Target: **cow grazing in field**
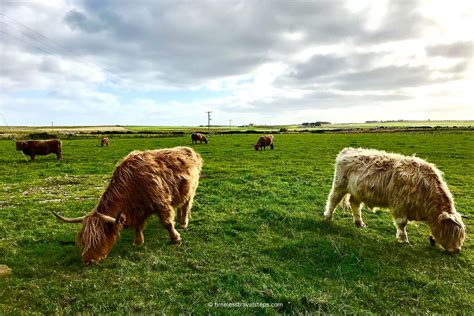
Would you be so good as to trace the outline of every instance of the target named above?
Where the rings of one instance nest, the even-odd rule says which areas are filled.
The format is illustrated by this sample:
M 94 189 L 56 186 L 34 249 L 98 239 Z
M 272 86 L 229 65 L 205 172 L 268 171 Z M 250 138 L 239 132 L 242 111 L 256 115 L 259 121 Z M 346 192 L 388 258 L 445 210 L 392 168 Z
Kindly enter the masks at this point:
M 97 206 L 87 215 L 77 218 L 66 218 L 53 212 L 56 217 L 62 221 L 74 223 L 81 222 L 83 226 L 77 237 L 77 242 L 81 249 L 82 259 L 85 264 L 92 263 L 97 263 L 106 258 L 118 238 L 122 228 L 135 228 L 135 234 L 134 245 L 140 245 L 144 243 L 143 233 L 145 222 L 149 216 L 154 214 L 158 216 L 162 224 L 168 231 L 173 242 L 180 242 L 182 238 L 174 226 L 175 212 L 176 207 L 178 220 L 182 228 L 187 228 L 194 197 L 198 184 L 203 159 L 193 149 L 186 147 L 175 147 L 177 148 L 143 151 L 133 151 L 122 160 L 116 167 L 110 183 L 101 197 Z
M 449 252 L 455 252 L 460 250 L 465 238 L 465 227 L 460 214 L 456 211 L 452 196 L 439 170 L 433 165 L 420 158 L 404 156 L 377 150 L 354 148 L 346 148 L 340 152 L 336 159 L 334 178 L 331 191 L 329 195 L 324 215 L 328 221 L 332 219 L 334 210 L 337 204 L 349 193 L 354 222 L 357 227 L 366 227 L 362 220 L 360 207 L 363 202 L 368 208 L 381 207 L 390 209 L 397 230 L 396 237 L 401 243 L 408 243 L 406 225 L 408 221 L 425 221 L 429 225 L 432 235 L 429 240 L 433 243 L 438 242 Z
M 192 133 L 191 137 L 192 141 L 192 143 L 196 143 L 197 144 L 198 140 L 200 143 L 205 142 L 207 145 L 208 141 L 206 137 L 206 136 L 201 133 Z
M 34 161 L 36 155 L 47 155 L 52 153 L 56 154 L 58 160 L 61 159 L 61 141 L 58 139 L 54 139 L 50 140 L 38 140 L 20 141 L 16 141 L 16 150 L 21 151 L 26 155 L 30 156 L 32 161 Z
M 103 137 L 101 140 L 101 147 L 106 146 L 108 147 L 109 145 L 109 138 L 107 137 Z
M 258 150 L 263 148 L 264 151 L 266 148 L 266 146 L 271 146 L 269 147 L 273 150 L 274 148 L 273 135 L 266 135 L 260 137 L 254 147 L 257 152 Z

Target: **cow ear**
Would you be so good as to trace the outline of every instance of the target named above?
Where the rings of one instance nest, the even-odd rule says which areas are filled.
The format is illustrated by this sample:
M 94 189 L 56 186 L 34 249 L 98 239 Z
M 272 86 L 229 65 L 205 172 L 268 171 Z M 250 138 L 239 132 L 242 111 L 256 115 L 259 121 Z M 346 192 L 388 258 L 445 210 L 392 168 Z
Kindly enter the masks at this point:
M 126 221 L 126 215 L 121 212 L 120 212 L 118 216 L 116 218 L 115 223 L 117 224 L 124 225 Z
M 459 218 L 454 214 L 446 213 L 448 212 L 443 212 L 439 215 L 438 219 L 440 223 L 450 222 L 462 228 L 463 225 Z

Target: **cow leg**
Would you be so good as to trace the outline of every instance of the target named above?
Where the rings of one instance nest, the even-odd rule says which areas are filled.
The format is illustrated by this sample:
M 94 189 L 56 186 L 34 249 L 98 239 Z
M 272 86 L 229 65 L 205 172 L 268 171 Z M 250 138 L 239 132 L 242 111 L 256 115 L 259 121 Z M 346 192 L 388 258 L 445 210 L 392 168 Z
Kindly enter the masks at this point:
M 362 228 L 367 226 L 363 221 L 361 215 L 361 202 L 356 199 L 353 195 L 351 195 L 349 200 L 351 207 L 352 210 L 354 223 L 356 227 Z
M 396 238 L 397 238 L 400 243 L 406 243 L 410 242 L 408 240 L 406 229 L 407 222 L 407 218 L 405 217 L 396 217 L 394 221 L 397 228 Z
M 324 215 L 327 220 L 331 220 L 333 216 L 334 211 L 336 207 L 347 192 L 344 188 L 336 185 L 334 182 L 326 204 L 326 208 L 324 214 Z
M 139 246 L 143 244 L 144 242 L 144 237 L 143 233 L 144 227 L 144 223 L 140 223 L 142 224 L 138 224 L 135 228 L 135 238 L 133 243 L 135 246 Z
M 168 230 L 171 239 L 173 243 L 178 243 L 182 240 L 181 239 L 180 235 L 174 226 L 174 210 L 172 206 L 170 205 L 167 205 L 159 207 L 158 215 L 163 226 Z
M 35 156 L 33 153 L 31 156 L 30 154 L 31 160 L 31 161 L 35 161 Z
M 185 229 L 188 227 L 190 215 L 191 215 L 191 210 L 193 203 L 193 197 L 191 197 L 188 201 L 184 202 L 178 209 L 178 217 L 180 222 L 180 226 Z
M 181 219 L 182 213 L 182 209 L 180 205 L 178 208 L 177 206 L 176 213 L 176 217 L 179 219 Z

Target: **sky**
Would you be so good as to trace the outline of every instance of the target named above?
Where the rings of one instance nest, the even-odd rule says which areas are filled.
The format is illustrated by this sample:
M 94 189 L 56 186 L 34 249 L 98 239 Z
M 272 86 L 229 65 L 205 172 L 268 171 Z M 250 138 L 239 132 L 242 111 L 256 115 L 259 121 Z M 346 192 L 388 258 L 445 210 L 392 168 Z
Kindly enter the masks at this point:
M 20 1 L 0 0 L 0 125 L 99 125 L 197 126 L 207 124 L 207 111 L 211 111 L 212 124 L 220 125 L 273 124 L 293 124 L 318 121 L 338 123 L 372 120 L 474 120 L 473 48 L 474 1 L 414 0 L 378 1 L 352 0 L 347 1 L 249 0 L 242 1 L 228 0 L 159 1 L 145 0 L 56 0 Z

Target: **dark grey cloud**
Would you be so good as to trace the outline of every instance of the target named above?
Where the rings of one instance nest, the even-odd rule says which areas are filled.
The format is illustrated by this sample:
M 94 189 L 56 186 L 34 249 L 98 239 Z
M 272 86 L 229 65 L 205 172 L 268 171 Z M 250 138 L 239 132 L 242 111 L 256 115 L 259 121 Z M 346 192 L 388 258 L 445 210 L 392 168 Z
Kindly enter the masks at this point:
M 310 46 L 348 42 L 372 42 L 412 38 L 417 35 L 423 20 L 417 11 L 418 1 L 393 1 L 389 4 L 387 15 L 379 28 L 369 31 L 365 29 L 366 12 L 351 12 L 344 1 L 233 1 L 103 1 L 85 1 L 66 14 L 64 20 L 67 25 L 75 30 L 84 32 L 84 36 L 79 35 L 66 40 L 69 47 L 91 55 L 107 55 L 106 67 L 138 77 L 145 71 L 156 72 L 155 78 L 159 81 L 188 84 L 196 81 L 243 74 L 265 63 L 285 58 L 290 54 Z M 309 77 L 345 66 L 343 59 L 335 60 L 328 56 L 325 61 L 313 63 L 314 69 L 296 69 L 295 76 Z M 302 33 L 302 40 L 291 41 L 284 34 Z
M 464 60 L 454 65 L 450 68 L 448 68 L 446 72 L 450 73 L 453 75 L 458 75 L 459 77 L 463 75 L 462 74 L 468 70 L 471 62 L 473 62 L 470 60 Z
M 300 110 L 307 110 L 352 107 L 364 105 L 383 104 L 387 102 L 408 100 L 412 96 L 396 91 L 392 91 L 379 94 L 367 94 L 345 93 L 341 91 L 325 91 L 316 89 L 298 97 L 286 97 L 270 98 L 263 100 L 257 100 L 249 102 L 246 107 L 237 107 L 230 105 L 223 105 L 221 109 L 229 113 L 258 113 L 262 114 L 267 113 L 269 109 L 275 112 L 282 112 Z
M 50 58 L 44 58 L 40 63 L 39 68 L 41 71 L 51 73 L 59 73 L 60 71 L 60 66 L 57 61 L 57 60 Z
M 88 18 L 85 14 L 76 10 L 70 10 L 64 18 L 65 23 L 73 30 L 77 29 L 77 28 L 87 33 L 92 33 L 99 32 L 104 29 L 104 24 L 99 22 L 96 20 L 92 20 Z
M 63 14 L 63 24 L 74 33 L 55 35 L 52 29 L 49 34 L 69 49 L 91 60 L 105 69 L 135 82 L 151 83 L 181 87 L 198 84 L 206 80 L 245 74 L 266 63 L 286 61 L 291 55 L 308 47 L 330 44 L 380 42 L 388 40 L 408 39 L 418 35 L 419 27 L 425 22 L 418 12 L 419 1 L 390 1 L 382 23 L 377 29 L 366 30 L 367 11 L 350 11 L 343 0 L 302 1 L 240 1 L 236 0 L 222 1 L 159 1 L 143 0 L 137 1 L 85 0 L 72 3 L 73 8 Z M 315 56 L 310 64 L 294 67 L 292 76 L 297 80 L 304 80 L 333 74 L 357 63 L 356 57 Z M 301 40 L 292 40 L 287 34 L 301 34 Z
M 405 87 L 414 87 L 423 85 L 430 82 L 430 75 L 431 73 L 427 67 L 423 66 L 412 67 L 408 66 L 388 66 L 384 67 L 380 67 L 365 71 L 361 71 L 345 74 L 335 78 L 335 85 L 339 88 L 345 90 L 381 90 Z
M 462 62 L 446 69 L 436 71 L 444 75 L 433 80 L 434 70 L 430 69 L 428 65 L 414 66 L 402 65 L 404 66 L 389 66 L 373 68 L 367 71 L 360 71 L 341 75 L 334 78 L 334 86 L 340 89 L 349 91 L 360 90 L 384 90 L 415 87 L 454 80 L 463 78 L 463 73 L 469 65 L 467 62 Z
M 292 81 L 297 84 L 312 83 L 318 83 L 331 81 L 334 77 L 340 73 L 346 73 L 363 69 L 369 69 L 376 60 L 382 57 L 382 54 L 372 53 L 361 53 L 359 54 L 352 54 L 343 56 L 323 55 L 314 55 L 307 61 L 295 64 L 288 72 L 286 80 Z
M 433 56 L 439 56 L 447 58 L 455 58 L 472 59 L 473 55 L 473 45 L 472 41 L 462 41 L 446 44 L 442 44 L 434 45 L 426 47 L 426 51 L 428 55 Z
M 429 62 L 416 66 L 403 65 L 385 66 L 376 66 L 382 60 L 386 53 L 385 52 L 375 53 L 351 54 L 344 56 L 316 55 L 304 62 L 295 64 L 288 70 L 286 75 L 278 80 L 277 84 L 283 87 L 299 87 L 303 89 L 312 89 L 311 86 L 318 85 L 323 85 L 329 88 L 347 91 L 370 90 L 389 90 L 393 89 L 415 87 L 453 80 L 463 78 L 472 61 L 468 59 L 463 60 L 445 69 L 434 69 L 430 68 Z M 436 78 L 438 79 L 432 79 L 435 73 L 443 75 Z
M 397 1 L 388 1 L 385 15 L 382 17 L 382 21 L 379 27 L 366 33 L 359 37 L 360 42 L 384 42 L 398 40 L 412 39 L 420 36 L 423 28 L 429 25 L 433 25 L 432 21 L 424 17 L 420 9 L 420 1 L 416 0 L 399 0 Z
M 290 72 L 289 77 L 300 81 L 313 80 L 323 76 L 331 75 L 341 71 L 347 69 L 348 65 L 348 61 L 347 58 L 329 56 L 325 55 L 314 55 L 308 62 L 295 65 L 294 69 Z

